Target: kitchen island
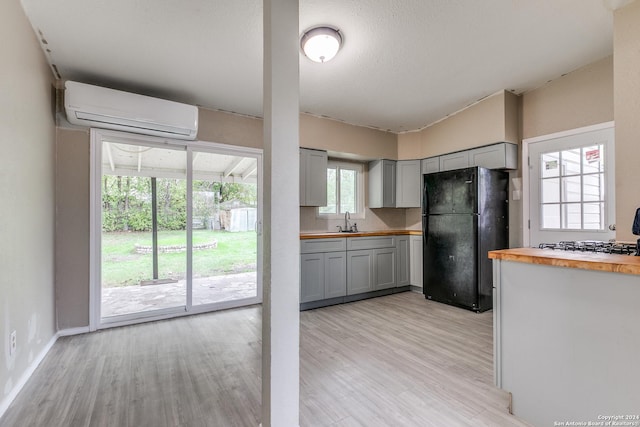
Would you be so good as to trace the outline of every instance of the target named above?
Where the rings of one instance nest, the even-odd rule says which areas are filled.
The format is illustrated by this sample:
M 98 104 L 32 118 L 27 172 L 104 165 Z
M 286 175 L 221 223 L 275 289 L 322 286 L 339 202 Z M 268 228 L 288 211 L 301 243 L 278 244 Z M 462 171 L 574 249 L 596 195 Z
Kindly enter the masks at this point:
M 496 385 L 512 394 L 512 413 L 536 426 L 583 425 L 621 425 L 640 426 L 640 257 L 599 253 L 571 252 L 542 249 L 518 248 L 490 252 L 488 257 L 494 260 L 494 360 Z M 626 424 L 607 424 L 608 421 L 630 423 Z

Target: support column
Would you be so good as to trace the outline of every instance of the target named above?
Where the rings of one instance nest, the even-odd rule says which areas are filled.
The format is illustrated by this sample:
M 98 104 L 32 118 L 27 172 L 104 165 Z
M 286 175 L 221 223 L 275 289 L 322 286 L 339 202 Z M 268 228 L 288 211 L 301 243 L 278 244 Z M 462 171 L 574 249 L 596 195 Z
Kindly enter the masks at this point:
M 299 422 L 299 204 L 299 10 L 298 0 L 264 0 L 264 67 L 263 72 L 264 94 L 263 104 L 264 124 L 264 153 L 263 218 L 264 222 L 263 249 L 262 379 L 262 427 L 297 427 Z
M 157 184 L 156 177 L 151 177 L 151 186 L 152 200 L 151 204 L 152 212 L 152 243 L 153 275 L 153 280 L 159 280 L 158 265 L 158 229 L 157 206 Z
M 640 79 L 638 79 L 638 70 L 640 62 L 640 1 L 636 0 L 615 11 L 613 20 L 614 42 L 614 79 L 615 161 L 615 173 L 616 239 L 626 241 L 636 241 L 637 237 L 632 234 L 631 229 L 636 209 L 640 206 L 640 195 L 638 188 L 636 172 L 638 168 L 638 159 L 640 155 L 640 145 L 637 140 L 640 133 Z

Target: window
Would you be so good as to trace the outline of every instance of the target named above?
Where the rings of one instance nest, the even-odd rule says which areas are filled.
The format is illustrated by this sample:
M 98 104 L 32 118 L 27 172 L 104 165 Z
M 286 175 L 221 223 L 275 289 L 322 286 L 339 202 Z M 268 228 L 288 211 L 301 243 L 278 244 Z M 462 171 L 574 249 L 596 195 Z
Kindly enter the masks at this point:
M 339 162 L 330 160 L 327 169 L 327 206 L 318 208 L 319 215 L 326 218 L 341 217 L 348 211 L 352 217 L 364 217 L 363 164 L 344 162 Z
M 541 229 L 580 230 L 604 230 L 605 212 L 605 158 L 604 147 L 601 143 L 571 149 L 540 153 Z

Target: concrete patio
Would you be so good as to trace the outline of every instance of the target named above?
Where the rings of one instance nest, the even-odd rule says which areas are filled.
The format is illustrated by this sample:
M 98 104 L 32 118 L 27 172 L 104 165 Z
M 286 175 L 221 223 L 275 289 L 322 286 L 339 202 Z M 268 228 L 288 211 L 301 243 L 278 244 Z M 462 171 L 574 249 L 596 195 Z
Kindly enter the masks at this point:
M 102 288 L 102 306 L 101 313 L 102 317 L 107 317 L 180 306 L 184 306 L 186 302 L 186 280 L 181 280 L 175 283 L 148 285 L 143 286 L 137 285 L 133 286 Z M 193 305 L 200 305 L 247 298 L 256 296 L 257 290 L 257 272 L 249 272 L 195 279 L 193 285 Z

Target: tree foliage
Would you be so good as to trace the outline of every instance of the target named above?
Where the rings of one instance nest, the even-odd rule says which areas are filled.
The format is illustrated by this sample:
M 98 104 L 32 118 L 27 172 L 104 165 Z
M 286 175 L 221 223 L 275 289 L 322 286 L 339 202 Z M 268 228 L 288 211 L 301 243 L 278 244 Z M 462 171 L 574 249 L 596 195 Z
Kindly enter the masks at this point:
M 102 180 L 102 217 L 103 231 L 148 231 L 152 229 L 152 205 L 151 178 L 147 177 L 103 175 Z M 255 205 L 257 200 L 256 185 L 193 180 L 193 217 L 209 218 L 213 216 L 221 203 L 236 200 L 249 205 Z M 158 230 L 184 230 L 186 226 L 186 180 L 182 179 L 156 178 Z

